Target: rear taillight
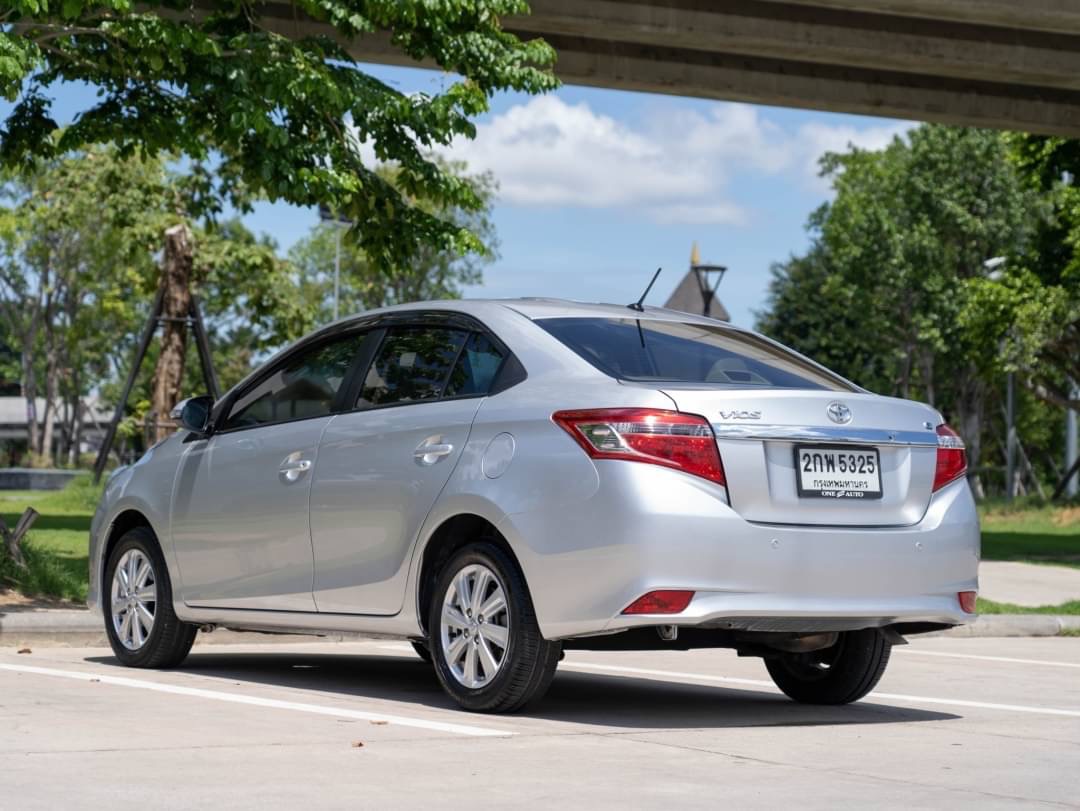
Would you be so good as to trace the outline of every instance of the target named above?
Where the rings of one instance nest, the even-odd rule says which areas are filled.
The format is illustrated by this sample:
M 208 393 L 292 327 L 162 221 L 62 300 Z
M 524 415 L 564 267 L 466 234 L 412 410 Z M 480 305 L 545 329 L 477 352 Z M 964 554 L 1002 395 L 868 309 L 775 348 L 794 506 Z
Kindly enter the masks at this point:
M 677 469 L 725 485 L 725 477 L 715 437 L 705 417 L 664 410 L 623 408 L 570 411 L 561 411 L 552 415 L 552 419 L 569 433 L 591 458 L 598 459 L 615 459 L 643 462 Z
M 940 424 L 936 430 L 938 441 L 935 476 L 933 486 L 935 492 L 965 474 L 967 469 L 966 453 L 964 442 L 956 432 L 946 424 Z

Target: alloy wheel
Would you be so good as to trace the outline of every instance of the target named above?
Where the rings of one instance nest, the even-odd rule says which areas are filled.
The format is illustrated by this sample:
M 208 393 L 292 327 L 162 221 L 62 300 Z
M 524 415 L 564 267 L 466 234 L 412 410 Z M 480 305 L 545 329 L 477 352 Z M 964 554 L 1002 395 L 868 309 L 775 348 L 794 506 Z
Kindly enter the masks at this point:
M 151 562 L 140 549 L 130 549 L 121 557 L 116 566 L 111 585 L 111 612 L 113 627 L 117 637 L 126 649 L 136 651 L 143 647 L 153 630 L 157 606 L 157 583 Z
M 440 629 L 442 648 L 448 668 L 455 679 L 466 688 L 477 689 L 484 687 L 498 674 L 507 656 L 510 637 L 510 620 L 505 588 L 496 573 L 483 564 L 472 564 L 462 568 L 455 576 L 444 598 L 441 612 Z

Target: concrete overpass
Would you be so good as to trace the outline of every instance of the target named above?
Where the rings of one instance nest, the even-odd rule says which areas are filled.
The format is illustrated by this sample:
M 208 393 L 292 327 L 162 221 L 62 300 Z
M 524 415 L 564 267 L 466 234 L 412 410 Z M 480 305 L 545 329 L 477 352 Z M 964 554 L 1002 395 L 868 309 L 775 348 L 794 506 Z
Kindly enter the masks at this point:
M 565 83 L 590 86 L 1067 135 L 1080 137 L 1080 0 L 632 0 L 531 0 L 532 16 L 505 20 L 505 27 L 523 37 L 541 36 L 558 50 L 557 73 Z M 390 46 L 385 36 L 367 36 L 349 46 L 355 57 L 363 61 L 416 65 Z M 328 29 L 316 23 L 296 20 L 292 5 L 268 2 L 263 8 L 267 25 L 288 35 Z

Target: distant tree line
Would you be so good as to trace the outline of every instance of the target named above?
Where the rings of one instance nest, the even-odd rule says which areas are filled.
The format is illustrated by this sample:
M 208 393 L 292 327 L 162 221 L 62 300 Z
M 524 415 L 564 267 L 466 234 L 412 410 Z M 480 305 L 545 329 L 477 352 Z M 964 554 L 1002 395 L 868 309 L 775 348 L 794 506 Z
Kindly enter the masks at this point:
M 503 17 L 529 13 L 525 0 L 476 0 L 448 3 L 425 0 L 301 0 L 292 10 L 319 25 L 285 29 L 262 16 L 272 4 L 253 2 L 196 3 L 191 0 L 14 0 L 0 9 L 0 94 L 13 105 L 0 127 L 0 162 L 5 206 L 0 213 L 0 345 L 0 383 L 16 379 L 28 405 L 28 452 L 38 458 L 58 454 L 73 463 L 79 444 L 79 404 L 89 391 L 110 399 L 158 283 L 158 257 L 165 230 L 180 227 L 181 258 L 165 257 L 201 294 L 223 383 L 238 379 L 268 347 L 280 345 L 327 316 L 328 254 L 336 251 L 336 234 L 321 228 L 283 260 L 269 239 L 255 236 L 223 211 L 246 212 L 256 200 L 284 201 L 303 207 L 325 206 L 352 223 L 343 256 L 343 311 L 411 298 L 454 295 L 462 284 L 473 281 L 494 248 L 489 218 L 491 183 L 437 158 L 441 147 L 475 134 L 474 120 L 501 89 L 536 94 L 555 88 L 554 51 L 541 40 L 523 41 L 502 28 Z M 408 93 L 374 76 L 351 55 L 366 36 L 444 72 L 438 88 Z M 79 109 L 64 123 L 53 116 L 54 89 L 63 85 L 86 87 Z M 164 358 L 151 358 L 145 368 L 176 370 L 185 347 L 170 340 Z M 154 386 L 155 399 L 174 399 L 176 377 L 170 374 L 169 386 Z M 46 403 L 39 419 L 31 412 L 38 396 Z M 168 287 L 171 305 L 187 300 Z M 145 398 L 135 406 L 133 418 L 147 410 Z M 146 396 L 149 384 L 140 379 L 138 393 Z
M 373 263 L 350 233 L 335 233 L 336 226 L 318 224 L 283 257 L 271 237 L 253 235 L 237 217 L 222 218 L 199 201 L 208 171 L 198 163 L 182 171 L 167 157 L 124 156 L 114 147 L 99 147 L 36 163 L 32 171 L 9 172 L 0 183 L 0 324 L 0 380 L 16 381 L 27 406 L 26 463 L 78 465 L 85 404 L 92 394 L 109 406 L 118 398 L 120 382 L 130 367 L 133 348 L 161 281 L 162 244 L 166 230 L 179 224 L 189 229 L 193 246 L 192 288 L 199 297 L 210 336 L 215 368 L 225 388 L 243 378 L 260 358 L 330 319 L 336 239 L 341 236 L 342 314 L 412 299 L 458 297 L 462 285 L 480 281 L 482 264 L 493 256 L 495 241 L 489 215 L 494 186 L 490 176 L 469 176 L 462 165 L 447 165 L 445 171 L 471 187 L 482 202 L 480 210 L 443 209 L 421 198 L 412 203 L 449 222 L 459 222 L 479 237 L 481 249 L 460 255 L 451 248 L 424 247 L 400 267 Z M 130 405 L 125 433 L 140 445 L 141 423 L 149 410 L 159 343 L 153 343 Z M 196 363 L 187 363 L 183 396 L 201 393 L 204 387 Z M 393 168 L 378 169 L 390 185 L 397 181 Z M 44 411 L 38 414 L 32 403 L 44 401 Z
M 821 158 L 822 174 L 831 180 L 835 196 L 810 216 L 811 248 L 774 266 L 766 308 L 758 316 L 758 328 L 878 393 L 922 400 L 938 408 L 965 439 L 976 493 L 1004 490 L 1005 380 L 1010 371 L 1021 384 L 1017 397 L 1020 472 L 1025 488 L 1054 487 L 1062 475 L 1065 408 L 1080 408 L 1072 384 L 1080 380 L 1080 186 L 1080 147 L 1068 140 L 923 124 L 879 151 L 853 149 Z

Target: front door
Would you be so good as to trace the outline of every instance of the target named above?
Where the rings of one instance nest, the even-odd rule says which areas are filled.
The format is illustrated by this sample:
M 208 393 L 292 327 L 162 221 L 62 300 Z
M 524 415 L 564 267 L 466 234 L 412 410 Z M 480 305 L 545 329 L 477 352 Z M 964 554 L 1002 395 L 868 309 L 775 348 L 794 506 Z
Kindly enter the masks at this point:
M 401 326 L 389 328 L 363 383 L 355 411 L 335 416 L 323 435 L 311 493 L 311 531 L 315 566 L 314 593 L 319 612 L 393 614 L 401 609 L 411 550 L 425 519 L 458 462 L 482 397 L 486 394 L 505 354 L 481 333 L 451 327 Z
M 178 468 L 172 504 L 172 536 L 179 568 L 183 599 L 188 605 L 271 610 L 315 611 L 312 590 L 313 568 L 308 513 L 312 475 L 322 435 L 337 407 L 339 392 L 353 364 L 363 336 L 353 334 L 315 345 L 284 357 L 237 397 L 218 431 L 208 439 L 190 441 Z

